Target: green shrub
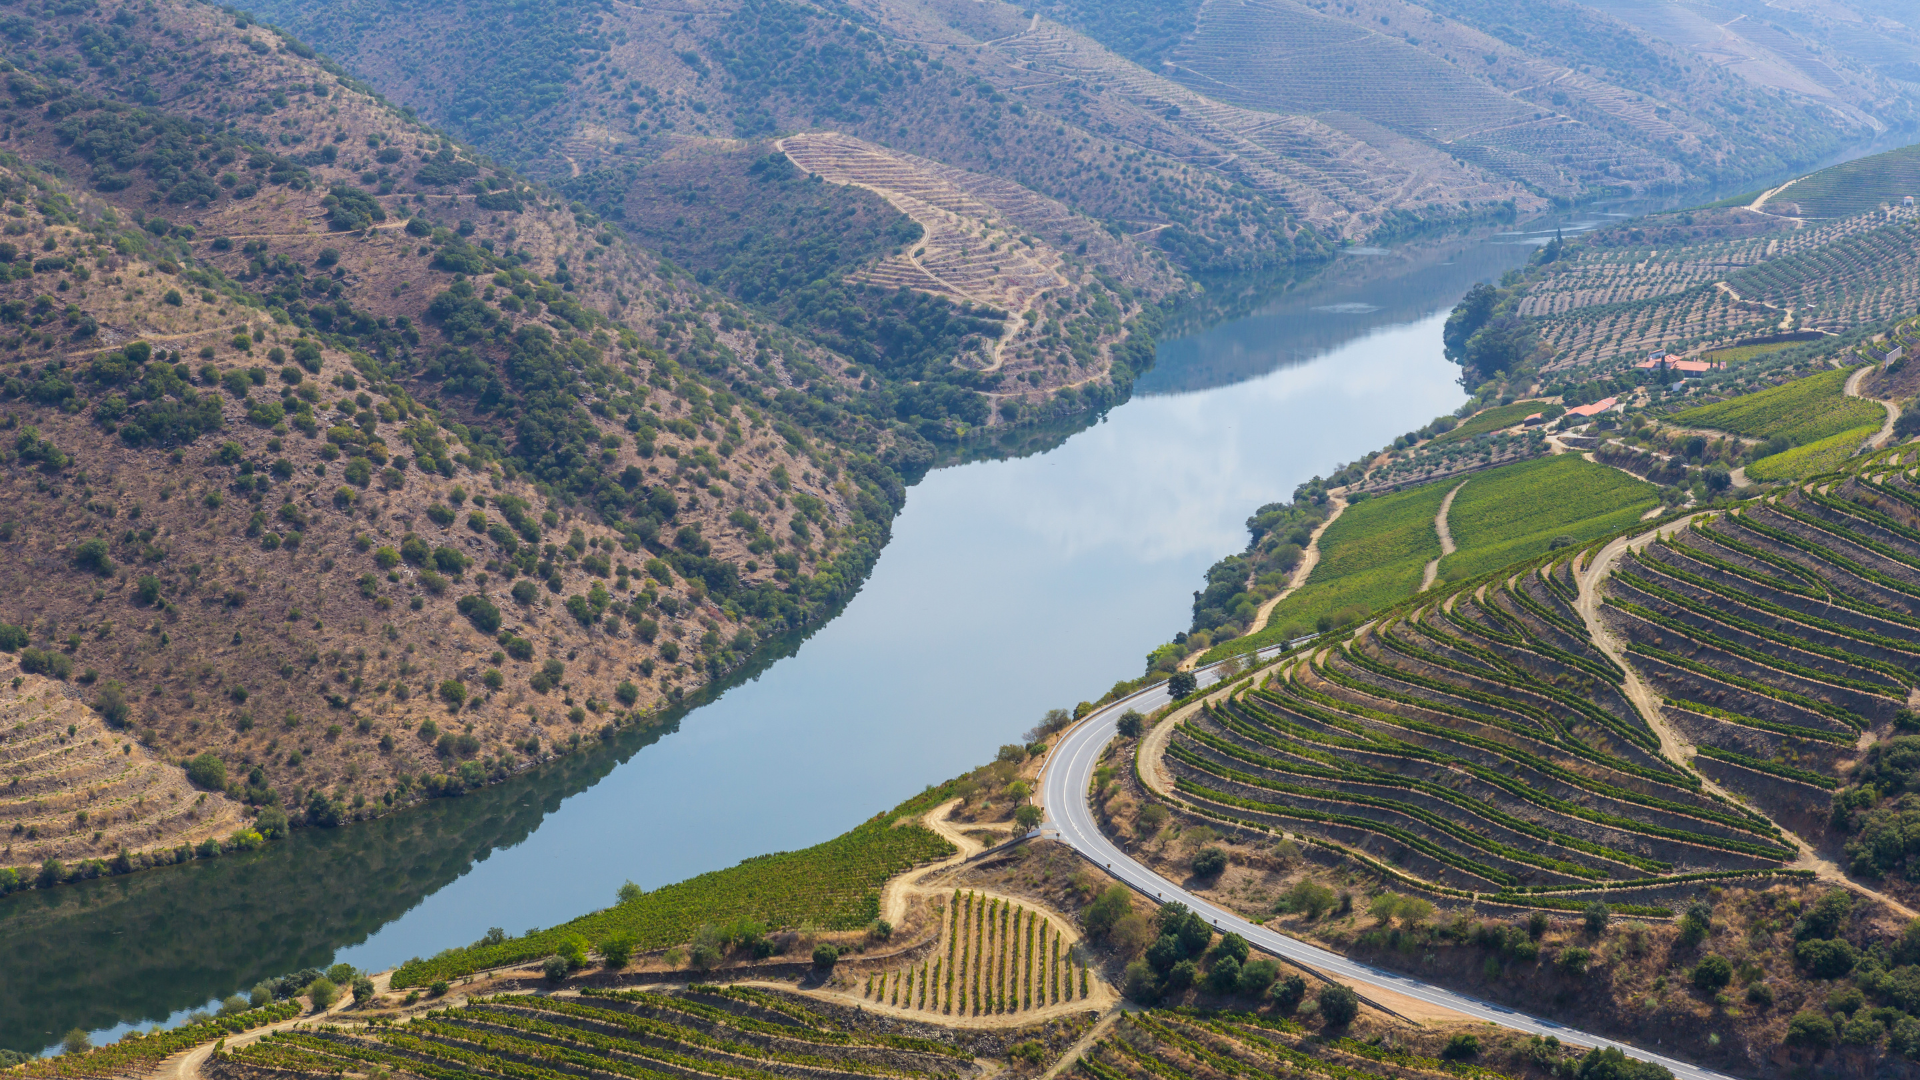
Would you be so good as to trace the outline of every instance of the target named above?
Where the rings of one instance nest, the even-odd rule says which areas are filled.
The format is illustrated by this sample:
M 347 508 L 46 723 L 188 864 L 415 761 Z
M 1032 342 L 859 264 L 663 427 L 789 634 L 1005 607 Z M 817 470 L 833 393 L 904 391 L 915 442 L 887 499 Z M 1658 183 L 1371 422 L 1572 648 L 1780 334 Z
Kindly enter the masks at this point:
M 1238 991 L 1241 978 L 1241 962 L 1230 955 L 1216 959 L 1208 975 L 1208 986 L 1217 994 L 1232 994 Z
M 39 674 L 66 681 L 71 676 L 72 664 L 70 657 L 55 650 L 45 650 L 35 647 L 27 647 L 20 651 L 20 667 L 23 672 L 30 674 Z
M 325 978 L 319 978 L 310 983 L 305 992 L 316 1011 L 323 1011 L 332 1006 L 339 996 L 339 989 L 336 984 Z
M 1208 847 L 1203 849 L 1193 857 L 1191 865 L 1194 875 L 1204 878 L 1215 877 L 1224 872 L 1228 864 L 1228 857 L 1225 851 L 1217 847 Z
M 601 943 L 600 950 L 606 967 L 616 969 L 623 968 L 628 964 L 634 949 L 634 941 L 630 935 L 614 935 Z
M 1310 880 L 1303 879 L 1295 884 L 1281 899 L 1276 908 L 1278 912 L 1304 914 L 1310 920 L 1317 920 L 1337 904 L 1337 895 L 1331 888 Z
M 1693 971 L 1692 981 L 1696 988 L 1707 993 L 1714 993 L 1726 987 L 1732 980 L 1733 971 L 1731 963 L 1725 958 L 1716 954 L 1709 954 L 1701 959 Z
M 1081 911 L 1080 919 L 1089 936 L 1097 940 L 1105 938 L 1117 922 L 1132 911 L 1131 900 L 1132 892 L 1124 886 L 1116 884 L 1108 887 Z
M 1245 962 L 1240 967 L 1240 978 L 1239 993 L 1256 998 L 1266 994 L 1278 979 L 1280 970 L 1277 962 L 1264 958 Z
M 218 756 L 210 752 L 204 752 L 191 759 L 187 766 L 187 776 L 191 783 L 204 790 L 219 791 L 226 787 L 226 767 L 224 761 Z
M 13 653 L 28 643 L 29 639 L 27 632 L 24 628 L 11 624 L 0 623 L 0 650 L 9 653 Z
M 71 549 L 71 559 L 76 568 L 104 577 L 112 575 L 117 569 L 110 556 L 109 545 L 105 539 L 96 537 L 78 543 Z
M 1347 1027 L 1359 1014 L 1359 997 L 1353 990 L 1341 984 L 1331 984 L 1322 988 L 1318 995 L 1319 1011 L 1328 1026 L 1335 1029 Z
M 1597 936 L 1604 932 L 1610 919 L 1611 909 L 1603 902 L 1595 901 L 1587 906 L 1583 913 L 1583 920 L 1586 931 L 1589 935 Z
M 1814 939 L 1801 942 L 1795 949 L 1795 961 L 1814 978 L 1829 979 L 1841 977 L 1852 971 L 1857 962 L 1858 955 L 1852 944 L 1840 939 Z
M 117 681 L 110 681 L 102 689 L 93 706 L 108 726 L 114 728 L 124 727 L 130 714 L 130 707 L 125 695 L 123 685 Z
M 1830 1047 L 1834 1042 L 1836 1034 L 1833 1024 L 1826 1016 L 1817 1012 L 1804 1011 L 1797 1014 L 1790 1020 L 1785 1040 L 1789 1045 L 1819 1049 Z
M 466 617 L 475 628 L 487 634 L 493 634 L 499 630 L 502 620 L 501 612 L 486 596 L 475 594 L 461 597 L 455 605 L 460 614 Z
M 438 693 L 442 700 L 456 710 L 465 704 L 467 697 L 467 688 L 459 679 L 446 679 L 438 686 Z
M 1284 1015 L 1290 1015 L 1296 1011 L 1306 996 L 1307 986 L 1303 977 L 1297 974 L 1288 976 L 1274 985 L 1270 995 L 1277 1011 Z
M 1446 1060 L 1461 1061 L 1471 1060 L 1479 1055 L 1480 1045 L 1476 1035 L 1465 1033 L 1457 1033 L 1451 1036 L 1441 1053 L 1441 1057 Z
M 821 943 L 815 946 L 812 959 L 815 966 L 820 968 L 831 969 L 837 962 L 839 958 L 839 950 L 830 943 Z

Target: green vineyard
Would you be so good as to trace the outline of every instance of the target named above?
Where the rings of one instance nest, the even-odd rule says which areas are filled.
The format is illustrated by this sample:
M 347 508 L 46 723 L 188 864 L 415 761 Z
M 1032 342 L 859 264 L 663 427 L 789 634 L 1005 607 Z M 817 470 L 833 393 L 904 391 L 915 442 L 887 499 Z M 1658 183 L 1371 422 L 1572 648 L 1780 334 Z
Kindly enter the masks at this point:
M 952 844 L 919 824 L 896 824 L 949 798 L 950 784 L 927 791 L 840 836 L 804 850 L 753 857 L 731 868 L 694 877 L 543 931 L 409 961 L 394 973 L 393 987 L 419 986 L 493 967 L 529 962 L 556 953 L 563 942 L 578 938 L 593 948 L 619 936 L 638 951 L 687 943 L 701 927 L 745 919 L 760 920 L 775 929 L 810 924 L 829 930 L 855 930 L 877 919 L 879 890 L 888 879 L 914 866 L 953 854 Z
M 970 1071 L 971 1054 L 949 1043 L 862 1028 L 859 1018 L 830 1018 L 786 996 L 744 988 L 697 986 L 675 993 L 585 990 L 578 996 L 504 995 L 474 999 L 461 1006 L 428 1012 L 406 1022 L 279 1031 L 249 1045 L 217 1054 L 204 1071 L 215 1078 L 251 1076 L 249 1068 L 308 1075 L 400 1073 L 431 1080 L 489 1074 L 523 1080 L 558 1080 L 589 1075 L 655 1080 L 668 1076 L 702 1076 L 741 1080 L 771 1080 L 801 1073 L 831 1077 L 942 1078 Z
M 1732 511 L 1695 515 L 1671 535 L 1541 557 L 1398 606 L 1335 644 L 1320 643 L 1179 723 L 1161 760 L 1174 797 L 1194 814 L 1237 825 L 1303 835 L 1358 859 L 1392 880 L 1437 894 L 1568 910 L 1602 899 L 1617 912 L 1669 913 L 1683 883 L 1795 877 L 1799 845 L 1827 843 L 1849 827 L 1855 867 L 1902 866 L 1920 850 L 1899 810 L 1898 782 L 1866 783 L 1855 770 L 1864 732 L 1884 743 L 1889 762 L 1920 752 L 1907 702 L 1920 684 L 1920 476 L 1895 450 L 1852 459 L 1853 475 L 1827 476 Z
M 303 1009 L 299 1001 L 283 1000 L 257 1009 L 185 1025 L 162 1032 L 143 1035 L 135 1032 L 111 1045 L 94 1048 L 83 1053 L 39 1058 L 8 1072 L 11 1077 L 112 1078 L 147 1072 L 171 1055 L 202 1043 L 297 1017 Z
M 1041 912 L 1006 900 L 956 890 L 943 917 L 941 939 L 929 958 L 905 967 L 867 975 L 860 994 L 864 999 L 887 1007 L 950 1016 L 973 1016 L 1014 1014 L 1089 999 L 1093 979 L 1087 967 L 1076 962 L 1062 929 Z
M 1678 426 L 1714 429 L 1753 439 L 1783 438 L 1796 447 L 1864 427 L 1878 428 L 1886 415 L 1882 407 L 1872 402 L 1844 395 L 1844 386 L 1854 369 L 1826 372 L 1751 394 L 1677 413 L 1669 419 Z
M 1212 1080 L 1250 1076 L 1312 1076 L 1340 1080 L 1414 1080 L 1429 1077 L 1465 1077 L 1477 1080 L 1505 1080 L 1502 1073 L 1482 1065 L 1428 1056 L 1391 1044 L 1348 1037 L 1311 1037 L 1303 1026 L 1286 1018 L 1242 1013 L 1211 1013 L 1185 1010 L 1151 1010 L 1126 1016 L 1076 1064 L 1076 1074 L 1089 1080 Z M 1565 1061 L 1565 1075 L 1575 1075 L 1569 1049 L 1536 1038 L 1531 1063 L 1551 1070 Z
M 1541 340 L 1553 352 L 1547 368 L 1561 370 L 1599 361 L 1637 360 L 1651 351 L 1762 338 L 1789 329 L 1843 333 L 1860 325 L 1907 316 L 1920 304 L 1920 277 L 1907 272 L 1920 252 L 1920 218 L 1912 208 L 1869 210 L 1796 230 L 1785 220 L 1758 219 L 1758 231 L 1733 230 L 1732 236 L 1669 244 L 1601 242 L 1580 245 L 1526 282 L 1516 313 L 1534 320 Z

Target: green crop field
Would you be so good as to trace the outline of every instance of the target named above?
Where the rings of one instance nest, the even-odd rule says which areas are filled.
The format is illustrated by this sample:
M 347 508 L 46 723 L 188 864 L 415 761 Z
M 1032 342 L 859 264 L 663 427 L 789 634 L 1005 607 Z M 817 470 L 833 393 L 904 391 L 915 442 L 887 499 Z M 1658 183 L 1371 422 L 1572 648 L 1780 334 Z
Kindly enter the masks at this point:
M 829 1020 L 793 996 L 762 990 L 697 984 L 675 994 L 585 987 L 577 999 L 515 994 L 470 998 L 460 1005 L 412 1017 L 404 1023 L 282 1031 L 231 1052 L 231 1061 L 274 1075 L 340 1076 L 350 1071 L 376 1075 L 399 1074 L 437 1080 L 486 1075 L 536 1080 L 599 1076 L 656 1080 L 665 1076 L 755 1080 L 794 1075 L 869 1076 L 920 1078 L 952 1074 L 973 1056 L 952 1042 L 892 1033 L 865 1018 Z
M 1441 574 L 1449 580 L 1465 579 L 1544 552 L 1555 538 L 1565 536 L 1577 543 L 1627 528 L 1660 502 L 1656 487 L 1619 471 L 1569 454 L 1499 467 L 1473 477 L 1454 499 L 1447 521 L 1458 551 L 1441 562 Z
M 1854 428 L 1815 442 L 1759 460 L 1747 468 L 1746 475 L 1753 480 L 1766 481 L 1796 480 L 1836 470 L 1870 436 L 1880 429 L 1883 413 L 1873 423 Z
M 706 873 L 546 930 L 499 942 L 447 950 L 427 960 L 413 959 L 394 972 L 393 987 L 420 986 L 501 965 L 525 962 L 553 954 L 565 940 L 579 938 L 596 947 L 614 937 L 625 937 L 639 950 L 683 944 L 703 925 L 755 919 L 775 929 L 809 924 L 827 929 L 855 929 L 878 917 L 878 893 L 884 881 L 919 863 L 946 856 L 954 850 L 946 840 L 920 825 L 895 826 L 900 819 L 923 812 L 946 798 L 951 784 L 927 791 L 840 836 L 804 850 L 754 857 L 730 868 Z
M 1779 201 L 1799 204 L 1802 216 L 1824 218 L 1844 217 L 1873 210 L 1886 203 L 1898 205 L 1905 195 L 1920 195 L 1920 143 L 1827 168 L 1801 179 L 1773 198 Z
M 1324 533 L 1320 542 L 1321 558 L 1303 588 L 1275 606 L 1264 629 L 1222 645 L 1208 657 L 1241 652 L 1311 630 L 1319 618 L 1361 610 L 1372 611 L 1403 599 L 1417 591 L 1427 562 L 1441 554 L 1433 522 L 1440 504 L 1457 479 L 1366 500 L 1349 507 Z
M 1714 350 L 1704 354 L 1700 359 L 1731 364 L 1736 364 L 1804 344 L 1799 341 L 1781 341 L 1737 346 Z
M 1750 395 L 1683 411 L 1668 418 L 1676 425 L 1711 429 L 1755 439 L 1766 439 L 1781 435 L 1796 445 L 1804 445 L 1868 425 L 1878 427 L 1886 416 L 1881 406 L 1865 400 L 1843 396 L 1843 388 L 1851 370 L 1837 370 L 1814 375 Z
M 1534 413 L 1542 413 L 1548 421 L 1566 412 L 1562 406 L 1540 402 L 1518 402 L 1488 409 L 1467 418 L 1458 427 L 1433 439 L 1436 445 L 1469 439 L 1477 435 L 1500 430 L 1513 426 Z

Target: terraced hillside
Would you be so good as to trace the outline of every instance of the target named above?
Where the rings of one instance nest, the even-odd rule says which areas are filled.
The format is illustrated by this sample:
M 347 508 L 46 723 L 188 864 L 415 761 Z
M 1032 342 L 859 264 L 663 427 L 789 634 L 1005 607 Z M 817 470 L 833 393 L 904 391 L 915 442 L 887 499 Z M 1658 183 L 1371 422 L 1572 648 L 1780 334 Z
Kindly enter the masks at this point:
M 1858 325 L 1901 317 L 1920 302 L 1920 285 L 1908 271 L 1920 236 L 1912 208 L 1874 211 L 1804 229 L 1671 245 L 1585 243 L 1528 282 L 1515 313 L 1538 320 L 1538 334 L 1552 352 L 1543 370 L 1556 371 L 1601 362 L 1637 359 L 1658 348 L 1681 351 L 1789 330 L 1841 332 Z
M 794 135 L 776 144 L 799 167 L 830 182 L 873 190 L 921 227 L 922 237 L 902 251 L 854 273 L 854 281 L 885 289 L 911 289 L 943 297 L 964 305 L 982 305 L 1004 322 L 994 338 L 981 340 L 976 352 L 954 359 L 961 366 L 997 375 L 995 398 L 1050 390 L 1107 376 L 1118 346 L 1126 337 L 1125 325 L 1170 282 L 1139 254 L 1059 204 L 1013 185 L 974 176 L 842 135 Z M 1104 288 L 1070 245 L 1088 253 L 1094 265 L 1118 269 L 1123 296 Z
M 1463 1061 L 1459 1050 L 1444 1058 L 1445 1046 L 1408 1046 L 1403 1036 L 1363 1039 L 1334 1031 L 1318 1036 L 1305 1023 L 1281 1015 L 1183 1010 L 1151 1010 L 1128 1014 L 1079 1060 L 1075 1073 L 1090 1080 L 1204 1080 L 1255 1073 L 1269 1075 L 1296 1073 L 1361 1080 L 1417 1080 L 1424 1077 L 1479 1075 L 1489 1080 L 1536 1070 L 1575 1069 L 1580 1061 L 1570 1049 L 1536 1039 L 1495 1055 L 1491 1037 L 1485 1039 L 1487 1055 L 1512 1073 L 1501 1073 L 1484 1061 Z M 1481 1057 L 1482 1036 L 1476 1035 L 1474 1058 Z
M 1901 735 L 1920 675 L 1920 485 L 1897 451 L 1856 459 L 1846 471 L 1722 513 L 1688 514 L 1654 532 L 1630 523 L 1577 555 L 1530 561 L 1391 610 L 1335 645 L 1317 644 L 1230 698 L 1207 704 L 1172 731 L 1161 764 L 1168 793 L 1206 815 L 1311 837 L 1440 896 L 1496 896 L 1509 903 L 1569 906 L 1590 898 L 1656 907 L 1670 902 L 1679 883 L 1807 870 L 1848 886 L 1911 898 L 1913 885 L 1890 874 L 1848 879 L 1833 863 L 1847 841 L 1845 817 L 1828 809 L 1869 746 Z
M 1512 904 L 1577 907 L 1572 898 L 1606 894 L 1612 902 L 1658 907 L 1662 880 L 1688 875 L 1731 877 L 1770 873 L 1798 856 L 1789 839 L 1764 819 L 1714 791 L 1675 760 L 1629 694 L 1625 674 L 1581 633 L 1564 564 L 1486 589 L 1457 594 L 1377 622 L 1337 648 L 1314 650 L 1267 681 L 1182 723 L 1168 743 L 1164 765 L 1174 790 L 1185 801 L 1223 817 L 1305 834 L 1339 846 L 1444 896 L 1495 895 Z
M 979 391 L 887 367 L 885 346 L 868 368 L 727 298 L 609 229 L 601 218 L 407 116 L 298 42 L 210 5 L 22 10 L 7 50 L 37 50 L 6 76 L 7 154 L 0 161 L 0 346 L 8 559 L 0 620 L 69 665 L 64 673 L 128 740 L 167 760 L 220 757 L 228 796 L 307 824 L 334 824 L 488 783 L 685 699 L 849 596 L 877 556 L 906 483 L 965 419 L 1005 421 Z M 955 338 L 981 320 L 938 297 L 900 313 L 896 290 L 880 290 L 875 325 L 903 340 L 938 322 Z M 1119 314 L 1089 299 L 1074 311 L 1107 327 Z M 15 859 L 55 855 L 15 844 Z
M 1066 933 L 1047 913 L 999 898 L 955 890 L 944 914 L 940 935 L 927 956 L 912 966 L 869 972 L 858 990 L 859 996 L 881 1006 L 925 1013 L 967 1016 L 1020 1014 L 1087 999 L 1090 979 L 1086 966 L 1075 963 Z
M 1503 5 L 1233 3 L 1097 4 L 1060 0 L 1035 9 L 1012 4 L 914 0 L 826 7 L 744 0 L 667 9 L 565 2 L 535 21 L 502 0 L 453 7 L 431 0 L 391 5 L 270 0 L 262 12 L 331 52 L 382 90 L 603 210 L 665 194 L 641 177 L 647 162 L 693 140 L 757 139 L 779 134 L 835 132 L 1029 189 L 1124 231 L 1188 271 L 1247 270 L 1321 257 L 1320 237 L 1386 237 L 1442 221 L 1482 219 L 1543 206 L 1545 199 L 1764 175 L 1817 160 L 1846 141 L 1902 123 L 1914 108 L 1905 89 L 1852 57 L 1889 48 L 1852 40 L 1818 56 L 1761 49 L 1733 30 L 1710 42 L 1670 40 L 1620 14 L 1569 4 L 1549 18 Z M 1731 72 L 1721 54 L 1729 39 L 1756 53 Z M 507 48 L 486 49 L 492 26 L 516 26 Z
M 53 677 L 15 674 L 0 692 L 0 865 L 0 876 L 21 872 L 31 877 L 53 859 L 49 873 L 55 881 L 65 876 L 69 865 L 85 876 L 97 876 L 124 852 L 165 851 L 171 860 L 184 847 L 186 860 L 208 844 L 207 854 L 219 853 L 223 843 L 258 843 L 241 812 L 243 807 L 218 791 L 196 790 L 183 770 L 107 726 L 98 712 L 87 706 L 76 688 Z M 0 892 L 10 891 L 16 880 L 0 880 Z
M 974 1055 L 949 1041 L 890 1033 L 882 1026 L 843 1013 L 831 1019 L 791 996 L 746 988 L 699 986 L 676 993 L 586 989 L 573 996 L 496 995 L 420 1015 L 403 1024 L 277 1033 L 215 1058 L 205 1071 L 211 1077 L 250 1077 L 253 1069 L 320 1075 L 375 1069 L 428 1078 L 479 1073 L 529 1077 L 579 1075 L 584 1070 L 613 1076 L 721 1076 L 739 1080 L 794 1075 L 934 1077 L 970 1074 Z

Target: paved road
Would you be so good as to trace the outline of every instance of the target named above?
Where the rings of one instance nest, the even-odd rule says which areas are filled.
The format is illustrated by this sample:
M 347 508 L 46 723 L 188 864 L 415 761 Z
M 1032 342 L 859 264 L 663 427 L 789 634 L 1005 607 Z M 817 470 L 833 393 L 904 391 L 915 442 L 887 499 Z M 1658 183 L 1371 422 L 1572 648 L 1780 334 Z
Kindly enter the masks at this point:
M 1561 1042 L 1584 1047 L 1616 1047 L 1632 1058 L 1655 1062 L 1671 1070 L 1679 1080 L 1730 1080 L 1728 1076 L 1674 1059 L 1354 961 L 1250 922 L 1191 894 L 1132 859 L 1099 830 L 1086 797 L 1102 750 L 1114 736 L 1116 719 L 1128 707 L 1148 712 L 1170 700 L 1163 684 L 1113 704 L 1085 718 L 1060 741 L 1045 764 L 1041 793 L 1047 816 L 1040 833 L 1059 838 L 1120 881 L 1150 897 L 1165 901 L 1179 901 L 1208 918 L 1221 932 L 1239 932 L 1253 947 L 1355 983 L 1379 987 L 1498 1025 L 1536 1035 L 1556 1035 Z M 1217 672 L 1205 669 L 1195 672 L 1202 686 L 1218 681 Z

